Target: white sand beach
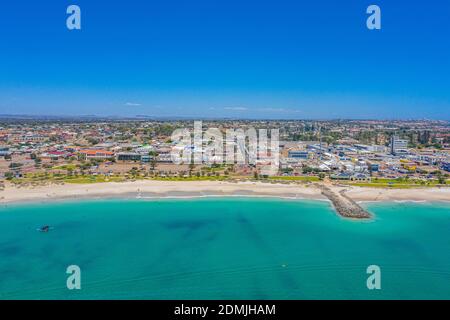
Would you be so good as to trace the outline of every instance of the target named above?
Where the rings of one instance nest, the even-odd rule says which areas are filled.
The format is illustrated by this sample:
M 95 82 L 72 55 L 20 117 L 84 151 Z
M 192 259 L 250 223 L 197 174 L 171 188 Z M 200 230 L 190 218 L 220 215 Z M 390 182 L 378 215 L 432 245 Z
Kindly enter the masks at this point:
M 362 201 L 366 202 L 371 201 L 383 201 L 387 202 L 392 201 L 428 201 L 432 202 L 441 201 L 446 201 L 450 202 L 450 188 L 446 187 L 440 188 L 428 188 L 406 189 L 369 188 L 364 187 L 352 187 L 346 189 L 350 190 L 346 194 L 355 201 Z
M 37 202 L 70 199 L 123 198 L 152 198 L 185 197 L 228 196 L 255 196 L 326 200 L 318 188 L 313 185 L 290 184 L 255 182 L 250 181 L 240 182 L 206 181 L 167 181 L 146 180 L 142 181 L 97 183 L 93 184 L 70 184 L 58 185 L 54 184 L 31 187 L 16 187 L 8 183 L 4 190 L 0 192 L 0 203 Z M 450 188 L 395 189 L 388 189 L 360 187 L 343 187 L 329 186 L 336 191 L 345 189 L 348 196 L 356 201 L 450 201 Z

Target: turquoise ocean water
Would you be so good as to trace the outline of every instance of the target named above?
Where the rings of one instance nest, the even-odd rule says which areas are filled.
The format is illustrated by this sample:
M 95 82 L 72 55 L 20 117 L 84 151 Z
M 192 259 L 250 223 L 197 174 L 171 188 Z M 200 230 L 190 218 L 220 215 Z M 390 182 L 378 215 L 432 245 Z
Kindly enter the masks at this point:
M 206 198 L 177 200 L 118 200 L 10 205 L 0 207 L 0 299 L 292 299 L 450 299 L 450 204 L 384 203 L 366 205 L 376 216 L 374 220 L 363 222 L 339 218 L 327 202 L 252 198 Z M 381 267 L 381 290 L 368 290 L 366 286 L 366 267 L 374 264 Z M 81 269 L 81 290 L 67 290 L 66 285 L 66 267 L 77 264 Z M 37 232 L 37 227 L 48 224 L 54 228 L 48 233 Z

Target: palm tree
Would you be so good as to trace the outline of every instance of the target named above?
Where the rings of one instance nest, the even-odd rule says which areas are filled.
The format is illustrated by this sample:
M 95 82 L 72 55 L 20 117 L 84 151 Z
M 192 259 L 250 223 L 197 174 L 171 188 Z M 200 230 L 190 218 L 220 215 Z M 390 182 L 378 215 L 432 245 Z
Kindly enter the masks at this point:
M 192 161 L 189 165 L 189 175 L 192 175 L 192 172 L 195 167 L 194 163 Z

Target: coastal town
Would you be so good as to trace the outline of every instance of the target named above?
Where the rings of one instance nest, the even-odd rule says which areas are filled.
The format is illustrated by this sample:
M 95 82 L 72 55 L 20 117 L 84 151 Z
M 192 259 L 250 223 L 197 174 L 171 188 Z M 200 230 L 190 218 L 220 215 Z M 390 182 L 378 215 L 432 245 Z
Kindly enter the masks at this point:
M 225 120 L 203 121 L 204 130 L 213 127 L 223 131 L 229 128 L 245 130 L 250 127 L 257 128 L 279 128 L 279 169 L 274 176 L 265 176 L 261 170 L 261 162 L 244 164 L 212 163 L 199 164 L 189 163 L 173 164 L 171 155 L 175 142 L 170 140 L 172 132 L 178 128 L 192 126 L 193 120 L 169 120 L 129 119 L 121 120 L 99 119 L 3 119 L 0 124 L 0 177 L 3 186 L 7 182 L 14 184 L 67 183 L 82 183 L 144 179 L 189 180 L 272 180 L 314 182 L 322 180 L 359 186 L 392 187 L 411 187 L 444 186 L 448 184 L 450 171 L 450 123 L 445 121 L 359 121 L 355 120 L 315 121 L 275 121 Z
M 117 301 L 112 308 L 98 308 L 130 316 L 139 309 L 119 301 L 138 301 L 152 318 L 177 320 L 200 319 L 290 319 L 308 314 L 303 305 L 311 303 L 311 313 L 366 316 L 349 309 L 349 304 L 382 301 L 414 301 L 413 309 L 394 303 L 403 316 L 407 310 L 417 313 L 420 301 L 450 300 L 450 53 L 449 31 L 450 1 L 392 1 L 224 1 L 88 1 L 76 0 L 68 2 L 42 1 L 3 1 L 1 10 L 0 101 L 0 301 Z M 60 314 L 54 310 L 35 307 L 35 312 Z M 371 306 L 370 313 L 387 313 L 377 306 Z M 22 310 L 13 304 L 14 315 Z

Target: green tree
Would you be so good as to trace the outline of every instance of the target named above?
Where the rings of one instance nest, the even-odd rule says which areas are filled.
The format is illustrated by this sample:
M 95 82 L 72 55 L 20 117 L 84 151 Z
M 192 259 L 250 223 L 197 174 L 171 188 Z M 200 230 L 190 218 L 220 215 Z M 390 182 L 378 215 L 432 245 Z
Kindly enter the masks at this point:
M 12 180 L 14 176 L 13 172 L 6 172 L 5 175 L 6 180 Z
M 439 170 L 439 173 L 437 175 L 438 183 L 441 184 L 446 184 L 446 179 L 445 175 L 443 175 Z

